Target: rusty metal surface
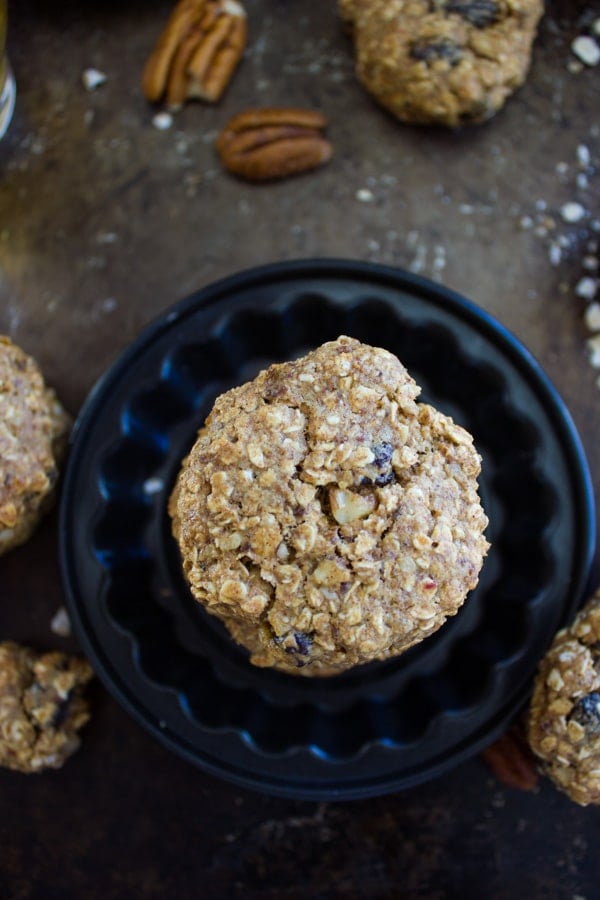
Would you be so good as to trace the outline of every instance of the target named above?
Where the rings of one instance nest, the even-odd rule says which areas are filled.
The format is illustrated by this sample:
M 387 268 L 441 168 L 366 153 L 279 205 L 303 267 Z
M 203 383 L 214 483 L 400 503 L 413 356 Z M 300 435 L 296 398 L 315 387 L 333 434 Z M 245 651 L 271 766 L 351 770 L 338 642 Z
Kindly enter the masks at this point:
M 570 43 L 594 18 L 593 3 L 549 3 L 540 31 L 528 82 L 494 120 L 458 133 L 400 125 L 375 105 L 354 79 L 350 42 L 339 27 L 334 3 L 248 0 L 250 38 L 247 55 L 220 105 L 188 104 L 167 131 L 157 131 L 139 86 L 140 69 L 169 9 L 169 2 L 81 3 L 23 0 L 10 4 L 9 51 L 19 90 L 15 118 L 0 148 L 0 328 L 36 357 L 70 411 L 76 414 L 93 383 L 147 322 L 184 295 L 220 277 L 257 264 L 292 258 L 333 256 L 386 262 L 419 272 L 459 291 L 499 318 L 538 358 L 566 401 L 584 442 L 595 484 L 600 484 L 600 394 L 586 348 L 585 299 L 575 294 L 599 228 L 597 70 L 574 71 Z M 1 770 L 0 895 L 8 897 L 238 897 L 293 898 L 482 897 L 588 898 L 597 895 L 598 811 L 578 808 L 543 781 L 537 793 L 521 793 L 499 784 L 476 758 L 433 783 L 393 796 L 341 805 L 298 803 L 243 792 L 199 772 L 158 745 L 98 686 L 94 687 L 94 715 L 80 751 L 60 772 L 27 777 Z M 322 109 L 328 115 L 335 159 L 320 171 L 274 184 L 251 186 L 222 173 L 214 149 L 215 134 L 232 114 L 254 105 L 296 105 Z M 49 622 L 63 601 L 57 562 L 57 522 L 53 513 L 27 545 L 1 558 L 0 636 L 47 648 L 76 649 L 76 641 L 54 635 Z M 92 66 L 106 73 L 107 81 L 91 93 L 83 88 L 81 73 Z M 587 214 L 579 223 L 565 222 L 560 209 L 569 201 L 580 202 Z

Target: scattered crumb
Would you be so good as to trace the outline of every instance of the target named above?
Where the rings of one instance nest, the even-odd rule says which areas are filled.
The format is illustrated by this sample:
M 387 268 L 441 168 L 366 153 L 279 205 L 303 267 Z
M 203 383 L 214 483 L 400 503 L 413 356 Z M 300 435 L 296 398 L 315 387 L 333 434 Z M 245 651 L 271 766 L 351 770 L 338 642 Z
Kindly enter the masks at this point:
M 153 117 L 152 122 L 153 126 L 158 130 L 162 131 L 170 129 L 173 123 L 173 119 L 172 115 L 166 112 L 162 112 L 157 114 Z
M 590 363 L 593 368 L 600 369 L 600 334 L 596 334 L 588 340 L 587 343 L 589 353 Z
M 562 252 L 561 248 L 559 244 L 552 242 L 549 247 L 549 257 L 550 261 L 553 266 L 558 266 L 562 259 Z
M 98 244 L 110 244 L 118 242 L 118 235 L 114 232 L 103 232 L 98 234 L 96 239 Z
M 61 606 L 57 611 L 51 621 L 51 631 L 56 634 L 62 637 L 69 637 L 71 634 L 71 624 L 70 619 L 65 607 Z
M 162 491 L 164 487 L 164 481 L 157 477 L 152 477 L 145 480 L 143 484 L 143 490 L 145 494 L 149 495 L 153 495 Z
M 577 160 L 580 166 L 585 167 L 589 166 L 591 161 L 591 155 L 589 149 L 586 145 L 579 145 L 577 148 Z
M 435 246 L 434 251 L 433 268 L 434 272 L 440 272 L 445 268 L 446 264 L 446 252 L 444 246 Z
M 98 87 L 107 81 L 107 75 L 103 72 L 94 68 L 89 68 L 84 70 L 81 77 L 83 85 L 87 91 L 93 91 Z
M 575 223 L 579 222 L 586 217 L 587 213 L 584 207 L 578 202 L 570 201 L 572 202 L 565 203 L 561 208 L 561 216 L 564 221 L 568 223 Z
M 589 331 L 593 332 L 600 331 L 600 303 L 596 302 L 592 302 L 587 308 L 584 314 L 584 321 Z
M 600 61 L 600 48 L 593 37 L 586 35 L 581 35 L 573 40 L 571 47 L 572 51 L 579 60 L 588 66 L 596 66 Z
M 355 196 L 358 201 L 367 203 L 369 202 L 373 202 L 375 198 L 373 193 L 370 189 L 366 188 L 358 189 Z
M 583 298 L 587 301 L 591 301 L 594 299 L 597 292 L 597 279 L 590 276 L 585 276 L 579 280 L 576 286 L 575 291 L 576 296 Z
M 542 199 L 535 200 L 533 209 L 529 214 L 521 208 L 516 207 L 512 210 L 518 228 L 543 241 L 550 265 L 557 268 L 578 258 L 581 269 L 578 278 L 558 281 L 557 287 L 559 294 L 583 301 L 581 313 L 588 336 L 586 343 L 591 365 L 600 370 L 600 312 L 599 243 L 593 232 L 600 231 L 600 220 L 592 217 L 592 184 L 598 173 L 594 142 L 581 141 L 573 147 L 574 160 L 565 159 L 555 163 L 554 170 L 561 184 L 565 185 L 571 182 L 571 198 L 556 210 L 548 209 L 548 204 Z M 593 126 L 589 130 L 590 141 L 598 137 L 600 130 Z

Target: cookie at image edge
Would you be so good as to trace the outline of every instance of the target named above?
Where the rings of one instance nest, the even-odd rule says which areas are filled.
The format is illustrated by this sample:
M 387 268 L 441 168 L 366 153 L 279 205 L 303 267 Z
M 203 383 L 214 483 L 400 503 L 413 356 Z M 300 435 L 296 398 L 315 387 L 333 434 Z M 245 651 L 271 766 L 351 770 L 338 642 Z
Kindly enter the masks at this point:
M 13 642 L 2 642 L 0 646 L 0 765 L 25 773 L 36 773 L 48 768 L 58 768 L 81 746 L 78 732 L 89 719 L 89 707 L 82 691 L 93 674 L 86 660 L 58 652 L 38 653 L 32 649 Z
M 54 489 L 58 478 L 58 467 L 65 454 L 71 419 L 59 403 L 53 390 L 47 387 L 37 363 L 7 337 L 0 335 L 0 555 L 27 540 L 52 502 Z
M 535 681 L 529 716 L 528 736 L 531 749 L 543 761 L 545 772 L 564 793 L 581 805 L 600 804 L 600 590 L 598 590 L 577 615 L 570 627 L 563 629 L 557 633 L 549 650 L 540 665 Z
M 427 404 L 414 402 L 420 389 L 396 357 L 389 352 L 344 336 L 320 347 L 299 360 L 271 366 L 252 381 L 219 396 L 180 472 L 168 506 L 191 592 L 204 607 L 222 620 L 236 641 L 250 650 L 252 663 L 302 675 L 332 675 L 363 663 L 398 655 L 437 630 L 460 607 L 477 580 L 488 545 L 483 535 L 487 522 L 476 488 L 481 461 L 467 432 Z
M 481 122 L 495 114 L 526 78 L 531 60 L 531 50 L 539 20 L 543 12 L 543 0 L 339 0 L 339 12 L 343 23 L 353 34 L 358 79 L 375 100 L 402 121 L 418 124 L 438 124 L 453 127 L 470 122 Z

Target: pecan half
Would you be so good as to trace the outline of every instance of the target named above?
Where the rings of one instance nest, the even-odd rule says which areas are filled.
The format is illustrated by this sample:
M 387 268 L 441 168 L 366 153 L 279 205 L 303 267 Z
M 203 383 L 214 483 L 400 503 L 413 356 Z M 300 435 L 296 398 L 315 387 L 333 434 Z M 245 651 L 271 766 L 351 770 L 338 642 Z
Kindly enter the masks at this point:
M 142 88 L 149 102 L 158 102 L 166 95 L 167 105 L 174 110 L 180 108 L 187 99 L 197 98 L 212 102 L 218 101 L 229 83 L 246 47 L 247 37 L 247 23 L 245 10 L 238 0 L 181 0 L 175 7 L 146 64 L 142 79 Z
M 525 791 L 534 791 L 538 783 L 538 775 L 536 759 L 527 741 L 523 722 L 519 720 L 512 725 L 497 741 L 485 749 L 481 754 L 482 758 L 499 781 L 508 786 Z
M 225 169 L 249 181 L 263 181 L 277 179 L 307 171 L 326 163 L 332 156 L 332 147 L 323 134 L 327 121 L 323 115 L 317 112 L 303 109 L 279 109 L 261 108 L 244 111 L 229 121 L 217 139 L 216 146 L 221 162 Z

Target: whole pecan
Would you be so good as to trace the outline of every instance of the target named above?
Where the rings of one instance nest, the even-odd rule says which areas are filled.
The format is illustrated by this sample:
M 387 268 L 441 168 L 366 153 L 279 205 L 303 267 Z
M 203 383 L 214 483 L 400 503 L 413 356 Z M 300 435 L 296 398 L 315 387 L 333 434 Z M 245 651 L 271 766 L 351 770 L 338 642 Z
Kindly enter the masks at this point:
M 237 0 L 181 0 L 175 7 L 144 68 L 142 87 L 146 98 L 151 102 L 158 102 L 166 95 L 167 105 L 174 110 L 180 108 L 186 99 L 199 98 L 213 103 L 219 100 L 228 84 L 243 54 L 247 39 L 247 26 L 245 9 Z
M 321 113 L 305 109 L 287 108 L 258 108 L 244 111 L 229 121 L 217 138 L 216 147 L 224 169 L 250 181 L 263 181 L 277 179 L 307 171 L 326 163 L 331 158 L 333 150 L 323 133 L 328 121 Z

